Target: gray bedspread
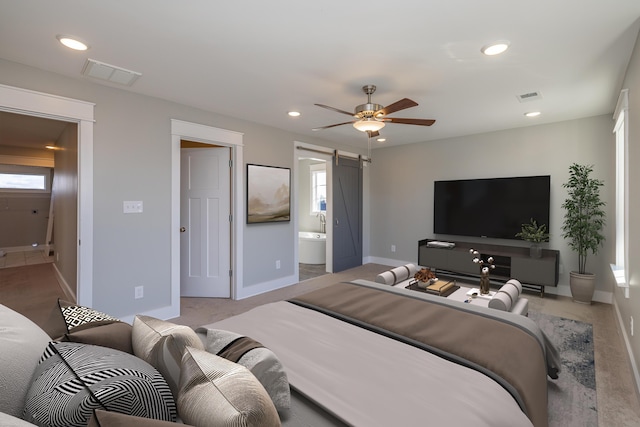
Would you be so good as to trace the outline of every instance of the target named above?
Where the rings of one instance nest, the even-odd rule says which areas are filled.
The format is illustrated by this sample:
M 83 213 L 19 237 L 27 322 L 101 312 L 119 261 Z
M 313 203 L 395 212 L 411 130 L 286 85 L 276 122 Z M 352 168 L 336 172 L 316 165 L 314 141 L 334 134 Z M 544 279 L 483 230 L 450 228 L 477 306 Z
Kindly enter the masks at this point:
M 416 347 L 313 310 L 283 301 L 258 307 L 250 311 L 207 326 L 237 332 L 258 340 L 277 354 L 285 368 L 292 387 L 347 424 L 356 426 L 425 425 L 462 425 L 508 427 L 529 426 L 533 425 L 511 392 L 489 376 Z M 357 285 L 388 292 L 379 285 L 364 282 Z M 532 334 L 538 334 L 534 323 L 523 317 L 525 326 L 529 328 L 528 322 L 534 325 Z M 535 426 L 545 426 L 547 422 L 538 416 Z M 453 304 L 453 310 L 466 309 L 465 304 Z M 416 293 L 390 291 L 413 298 Z M 540 355 L 533 355 L 533 363 L 539 364 Z M 436 297 L 435 304 L 440 306 L 445 299 Z M 480 310 L 479 316 L 484 317 L 486 313 Z M 517 364 L 524 361 L 512 360 Z

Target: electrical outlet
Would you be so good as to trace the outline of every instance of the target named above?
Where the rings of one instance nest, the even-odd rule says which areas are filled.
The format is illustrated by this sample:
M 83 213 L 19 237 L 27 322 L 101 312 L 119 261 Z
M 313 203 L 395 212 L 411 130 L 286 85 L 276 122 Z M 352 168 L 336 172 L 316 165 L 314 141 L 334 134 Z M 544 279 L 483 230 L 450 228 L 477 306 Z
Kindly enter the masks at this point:
M 136 286 L 134 289 L 134 298 L 136 299 L 140 299 L 144 297 L 144 287 L 142 286 Z
M 634 334 L 634 320 L 632 316 L 630 318 L 630 333 L 632 337 Z
M 281 267 L 281 262 L 280 260 L 276 260 L 275 265 L 276 269 L 280 269 Z
M 396 252 L 396 247 L 395 245 L 391 245 L 391 252 Z

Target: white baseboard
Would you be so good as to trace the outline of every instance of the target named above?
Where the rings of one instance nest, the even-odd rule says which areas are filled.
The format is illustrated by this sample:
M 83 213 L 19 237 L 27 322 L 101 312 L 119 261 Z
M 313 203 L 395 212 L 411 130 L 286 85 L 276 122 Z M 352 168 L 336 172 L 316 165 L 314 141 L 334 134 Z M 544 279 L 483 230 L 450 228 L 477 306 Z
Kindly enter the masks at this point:
M 640 376 L 637 365 L 635 361 L 635 357 L 626 331 L 624 322 L 616 300 L 614 298 L 613 303 L 620 328 L 622 332 L 623 337 L 628 356 L 630 361 L 637 391 L 640 395 Z
M 156 309 L 142 312 L 139 313 L 139 314 L 148 316 L 163 320 L 173 319 L 180 316 L 180 307 L 167 306 Z M 135 315 L 131 315 L 129 316 L 125 316 L 119 317 L 119 319 L 132 325 Z
M 68 283 L 64 278 L 60 271 L 55 263 L 53 263 L 53 266 L 56 278 L 60 285 L 63 291 L 67 297 L 74 302 L 78 301 L 77 300 L 76 291 L 71 288 Z
M 238 300 L 243 299 L 292 285 L 298 282 L 298 278 L 295 274 L 290 276 L 284 277 L 269 281 L 256 284 L 250 286 L 237 289 L 234 299 Z

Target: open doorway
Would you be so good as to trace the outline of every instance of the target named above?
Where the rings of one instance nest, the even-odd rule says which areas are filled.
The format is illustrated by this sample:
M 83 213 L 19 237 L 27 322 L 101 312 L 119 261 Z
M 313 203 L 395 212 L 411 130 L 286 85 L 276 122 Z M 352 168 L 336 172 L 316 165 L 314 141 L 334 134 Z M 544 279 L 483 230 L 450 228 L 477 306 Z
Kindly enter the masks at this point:
M 53 262 L 57 278 L 66 293 L 75 299 L 77 294 L 77 230 L 78 184 L 78 124 L 54 119 L 2 111 L 0 115 L 0 269 Z
M 231 192 L 230 197 L 231 210 L 233 218 L 230 231 L 231 298 L 240 299 L 245 297 L 244 290 L 238 285 L 242 283 L 242 223 L 236 219 L 244 217 L 244 206 L 242 202 L 242 187 L 243 183 L 242 174 L 243 154 L 243 137 L 241 133 L 184 121 L 172 119 L 171 124 L 172 151 L 171 226 L 171 313 L 167 313 L 167 317 L 178 317 L 180 313 L 181 277 L 181 190 L 180 186 L 181 178 L 182 140 L 205 144 L 213 144 L 223 147 L 228 147 L 231 156 L 230 181 Z
M 75 271 L 71 274 L 75 279 L 76 287 L 75 291 L 77 302 L 82 305 L 92 306 L 93 302 L 93 142 L 94 104 L 87 102 L 8 86 L 0 85 L 0 111 L 15 113 L 31 117 L 41 117 L 76 124 L 77 175 L 76 224 L 72 245 L 76 248 Z
M 301 155 L 298 159 L 297 169 L 298 187 L 297 195 L 298 229 L 298 260 L 299 280 L 301 281 L 327 274 L 327 216 L 328 198 L 327 194 L 330 183 L 327 179 L 327 161 L 318 157 Z

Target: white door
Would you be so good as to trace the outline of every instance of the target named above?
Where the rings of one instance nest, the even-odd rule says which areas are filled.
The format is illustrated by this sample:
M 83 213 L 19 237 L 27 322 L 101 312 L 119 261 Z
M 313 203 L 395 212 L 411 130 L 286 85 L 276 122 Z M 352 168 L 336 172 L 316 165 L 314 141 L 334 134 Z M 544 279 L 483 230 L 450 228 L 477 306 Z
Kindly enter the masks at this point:
M 211 148 L 181 148 L 181 266 L 181 295 L 195 297 L 214 297 L 231 298 L 230 262 L 230 148 L 213 147 Z

